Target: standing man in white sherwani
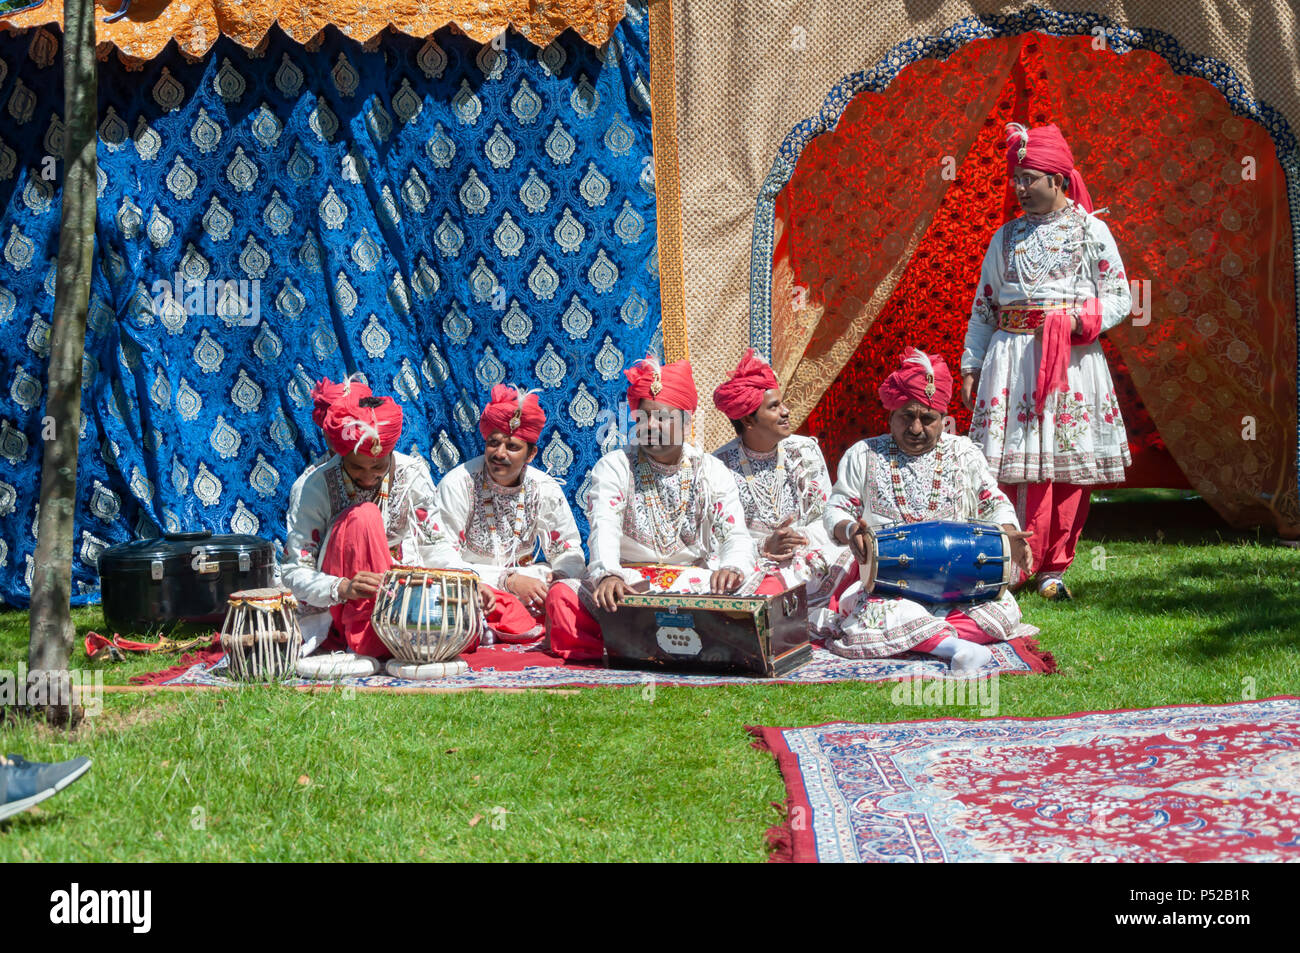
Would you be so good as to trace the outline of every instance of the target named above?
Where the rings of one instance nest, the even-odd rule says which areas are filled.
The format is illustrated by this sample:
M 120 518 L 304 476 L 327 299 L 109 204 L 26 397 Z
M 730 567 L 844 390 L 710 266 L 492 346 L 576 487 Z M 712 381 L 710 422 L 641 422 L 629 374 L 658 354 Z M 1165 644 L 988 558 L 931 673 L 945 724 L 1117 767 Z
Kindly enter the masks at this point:
M 596 607 L 612 612 L 633 587 L 654 592 L 734 593 L 757 573 L 757 557 L 733 478 L 720 461 L 685 442 L 690 416 L 697 408 L 697 392 L 688 360 L 661 366 L 649 358 L 624 372 L 630 382 L 626 399 L 637 421 L 634 444 L 605 454 L 593 468 L 586 508 L 590 529 L 588 540 L 590 557 L 584 582 Z M 595 659 L 603 656 L 603 640 L 596 619 L 580 604 L 575 586 L 554 585 L 547 597 L 547 626 L 550 650 L 570 660 Z
M 563 489 L 551 475 L 530 465 L 547 418 L 535 393 L 497 384 L 480 418 L 479 428 L 485 442 L 485 453 L 449 471 L 439 484 L 438 495 L 444 528 L 459 550 L 460 559 L 495 591 L 495 606 L 484 621 L 502 641 L 525 641 L 540 634 L 546 595 L 553 581 L 565 578 L 580 579 L 585 569 L 581 538 Z
M 984 259 L 961 359 L 963 403 L 972 410 L 970 438 L 979 445 L 1031 537 L 1041 596 L 1054 600 L 1071 598 L 1062 576 L 1072 563 L 1089 508 L 1091 486 L 1122 482 L 1131 456 L 1112 378 L 1097 336 L 1126 319 L 1132 303 L 1124 267 L 1110 229 L 1094 215 L 1092 202 L 1066 142 L 1055 124 L 1029 130 L 1015 124 L 1008 126 L 1007 170 L 1024 214 L 996 231 Z
M 927 355 L 910 347 L 903 351 L 902 364 L 880 387 L 881 400 L 889 412 L 890 433 L 858 442 L 843 455 L 824 519 L 826 529 L 837 542 L 851 546 L 860 560 L 876 527 L 934 520 L 999 522 L 1011 541 L 1013 559 L 1022 566 L 1029 566 L 1029 547 L 1017 524 L 1014 509 L 999 488 L 982 454 L 969 438 L 944 433 L 943 422 L 954 388 L 951 374 L 940 354 Z M 850 658 L 879 658 L 910 651 L 929 653 L 948 660 L 953 673 L 976 671 L 993 657 L 984 645 L 1017 637 L 1022 614 L 1010 591 L 989 602 L 930 606 L 902 597 L 881 597 L 862 592 L 857 581 L 838 598 L 840 636 L 826 642 L 832 652 Z
M 768 578 L 758 592 L 781 591 L 806 583 L 811 629 L 825 634 L 835 617 L 828 607 L 830 598 L 854 561 L 848 548 L 832 541 L 822 522 L 832 484 L 816 438 L 794 435 L 776 374 L 767 363 L 756 357 L 751 347 L 730 376 L 713 394 L 714 405 L 732 421 L 738 437 L 715 451 L 736 482 L 748 530 L 758 548 L 760 571 Z

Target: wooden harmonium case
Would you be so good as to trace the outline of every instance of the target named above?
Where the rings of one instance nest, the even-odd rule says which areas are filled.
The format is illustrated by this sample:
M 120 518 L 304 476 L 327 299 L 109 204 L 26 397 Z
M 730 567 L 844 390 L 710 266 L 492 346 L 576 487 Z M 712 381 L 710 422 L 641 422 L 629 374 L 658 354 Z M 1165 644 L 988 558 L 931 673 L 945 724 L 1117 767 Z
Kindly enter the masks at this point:
M 596 608 L 593 612 L 603 631 L 606 667 L 750 676 L 771 678 L 782 676 L 812 660 L 808 629 L 806 587 L 802 584 L 780 594 L 767 596 L 631 593 L 621 598 L 617 612 L 611 613 Z

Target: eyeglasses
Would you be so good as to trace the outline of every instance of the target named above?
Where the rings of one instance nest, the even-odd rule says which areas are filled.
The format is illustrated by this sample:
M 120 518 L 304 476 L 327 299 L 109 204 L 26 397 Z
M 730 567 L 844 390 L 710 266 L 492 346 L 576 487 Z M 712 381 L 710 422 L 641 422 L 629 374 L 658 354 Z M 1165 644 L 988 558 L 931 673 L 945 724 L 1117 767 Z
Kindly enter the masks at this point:
M 1037 181 L 1046 176 L 1046 173 L 1041 173 L 1032 176 L 1028 175 L 1020 175 L 1011 177 L 1010 182 L 1013 187 L 1017 189 L 1028 189 L 1034 185 Z

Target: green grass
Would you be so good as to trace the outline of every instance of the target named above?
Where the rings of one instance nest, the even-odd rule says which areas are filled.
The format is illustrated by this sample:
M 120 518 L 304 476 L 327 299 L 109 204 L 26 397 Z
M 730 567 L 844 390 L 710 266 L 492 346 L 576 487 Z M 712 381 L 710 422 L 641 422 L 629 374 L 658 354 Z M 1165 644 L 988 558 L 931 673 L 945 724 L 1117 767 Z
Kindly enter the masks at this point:
M 892 685 L 659 687 L 652 700 L 635 689 L 584 690 L 573 694 L 374 695 L 337 692 L 309 695 L 276 688 L 105 696 L 104 711 L 69 736 L 25 721 L 0 725 L 2 748 L 46 761 L 89 754 L 96 762 L 88 776 L 38 809 L 0 826 L 0 860 L 417 859 L 442 860 L 763 860 L 765 828 L 776 822 L 783 789 L 773 758 L 752 749 L 742 726 L 978 716 L 977 707 L 903 707 L 891 702 Z M 1005 677 L 998 682 L 1000 715 L 1030 716 L 1183 703 L 1221 703 L 1300 691 L 1300 553 L 1259 535 L 1230 532 L 1198 501 L 1139 499 L 1097 506 L 1071 576 L 1076 602 L 1052 605 L 1026 594 L 1021 605 L 1062 667 L 1058 677 Z M 0 668 L 13 670 L 26 655 L 26 614 L 0 612 Z M 145 659 L 103 666 L 108 684 L 166 663 Z M 102 622 L 96 609 L 76 611 L 79 638 Z M 76 664 L 91 668 L 77 646 Z

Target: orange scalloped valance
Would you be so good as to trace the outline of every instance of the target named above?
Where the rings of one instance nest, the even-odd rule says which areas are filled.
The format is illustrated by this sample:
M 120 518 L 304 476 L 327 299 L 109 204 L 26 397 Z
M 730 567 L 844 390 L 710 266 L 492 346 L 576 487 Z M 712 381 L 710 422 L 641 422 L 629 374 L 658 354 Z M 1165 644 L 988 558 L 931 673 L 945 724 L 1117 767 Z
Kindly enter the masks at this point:
M 96 0 L 96 26 L 98 47 L 113 46 L 123 55 L 140 61 L 154 58 L 174 39 L 183 53 L 196 58 L 205 54 L 223 33 L 250 50 L 259 47 L 273 23 L 301 44 L 307 44 L 329 24 L 357 42 L 367 42 L 389 27 L 421 38 L 451 23 L 477 42 L 487 42 L 509 27 L 538 47 L 546 45 L 568 28 L 595 47 L 605 43 L 624 14 L 624 0 L 420 0 L 259 0 L 132 0 L 125 16 L 114 22 L 104 22 L 121 8 L 124 0 Z M 41 6 L 0 17 L 0 24 L 16 27 L 37 27 L 63 23 L 63 0 L 47 0 Z

